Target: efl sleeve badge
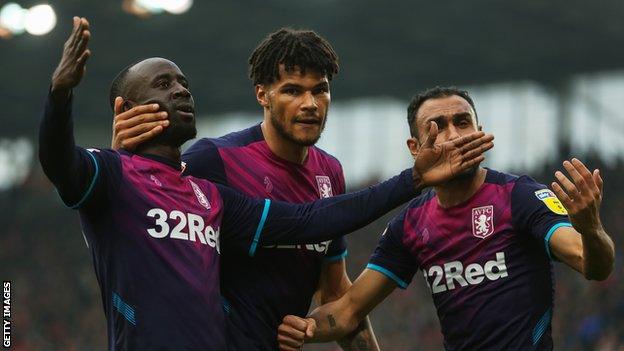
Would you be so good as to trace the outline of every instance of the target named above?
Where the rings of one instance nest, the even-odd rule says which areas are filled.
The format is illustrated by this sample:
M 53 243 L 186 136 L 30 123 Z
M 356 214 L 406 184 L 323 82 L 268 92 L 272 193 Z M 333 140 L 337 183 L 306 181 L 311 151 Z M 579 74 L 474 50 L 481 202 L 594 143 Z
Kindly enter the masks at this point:
M 546 205 L 549 210 L 556 214 L 561 215 L 568 215 L 568 212 L 560 201 L 552 191 L 548 189 L 543 189 L 535 192 L 536 197 Z

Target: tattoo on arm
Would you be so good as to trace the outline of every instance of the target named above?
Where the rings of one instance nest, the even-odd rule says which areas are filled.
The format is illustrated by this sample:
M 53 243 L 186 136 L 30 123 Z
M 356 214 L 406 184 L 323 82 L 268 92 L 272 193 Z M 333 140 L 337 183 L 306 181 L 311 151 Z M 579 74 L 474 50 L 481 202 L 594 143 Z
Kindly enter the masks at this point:
M 335 328 L 336 326 L 336 322 L 333 316 L 334 315 L 329 314 L 328 317 L 327 316 L 329 322 L 330 328 Z
M 354 351 L 373 351 L 378 350 L 376 343 L 373 339 L 372 335 L 369 329 L 368 323 L 362 321 L 358 326 L 353 332 L 341 340 L 337 341 L 343 350 Z

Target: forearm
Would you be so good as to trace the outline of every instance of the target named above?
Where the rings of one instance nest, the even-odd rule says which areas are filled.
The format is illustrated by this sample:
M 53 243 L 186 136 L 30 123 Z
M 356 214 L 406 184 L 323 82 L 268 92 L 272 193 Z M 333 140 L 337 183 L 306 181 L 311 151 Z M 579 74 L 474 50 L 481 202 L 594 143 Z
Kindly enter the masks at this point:
M 326 304 L 337 300 L 343 297 L 352 284 L 346 273 L 346 266 L 344 260 L 330 263 L 325 265 L 321 275 L 321 286 L 318 296 L 320 305 Z M 367 317 L 359 323 L 356 329 L 345 337 L 336 341 L 343 351 L 356 351 L 371 350 L 378 351 L 379 347 L 373 331 L 372 326 L 368 317 Z
M 368 317 L 366 317 L 358 326 L 354 331 L 343 338 L 337 341 L 341 348 L 346 351 L 379 351 L 379 346 L 373 331 L 372 326 Z
M 264 244 L 298 244 L 319 242 L 336 238 L 365 226 L 389 211 L 414 197 L 417 193 L 415 188 L 411 170 L 408 170 L 387 181 L 357 192 L 333 197 L 302 205 L 297 205 L 275 202 L 270 208 L 262 240 Z
M 72 165 L 74 158 L 74 151 L 75 145 L 73 133 L 73 126 L 71 116 L 71 96 L 67 93 L 60 92 L 54 93 L 50 92 L 46 98 L 44 114 L 40 124 L 39 135 L 39 158 L 44 172 L 53 183 L 59 183 Z
M 614 244 L 612 240 L 601 225 L 599 229 L 593 230 L 588 230 L 581 234 L 583 245 L 583 271 L 585 278 L 593 280 L 604 280 L 609 276 L 613 269 L 615 259 Z
M 39 158 L 43 171 L 68 202 L 75 202 L 83 192 L 93 172 L 91 163 L 83 150 L 76 147 L 73 132 L 73 124 L 71 116 L 71 91 L 53 91 L 47 97 L 44 114 L 40 124 L 39 137 Z
M 314 337 L 305 341 L 310 343 L 327 342 L 337 340 L 343 340 L 356 330 L 361 321 L 352 313 L 342 306 L 341 299 L 321 306 L 316 309 L 308 316 L 316 321 L 316 329 L 314 333 Z

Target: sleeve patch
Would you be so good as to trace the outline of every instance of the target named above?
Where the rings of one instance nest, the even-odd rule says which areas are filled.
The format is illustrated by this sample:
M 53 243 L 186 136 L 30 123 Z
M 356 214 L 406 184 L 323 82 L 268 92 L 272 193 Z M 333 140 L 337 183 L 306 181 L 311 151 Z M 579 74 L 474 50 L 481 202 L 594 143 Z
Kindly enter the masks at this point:
M 566 209 L 560 201 L 551 190 L 547 189 L 543 189 L 535 192 L 536 197 L 546 205 L 546 207 L 554 213 L 560 215 L 567 215 L 568 213 Z

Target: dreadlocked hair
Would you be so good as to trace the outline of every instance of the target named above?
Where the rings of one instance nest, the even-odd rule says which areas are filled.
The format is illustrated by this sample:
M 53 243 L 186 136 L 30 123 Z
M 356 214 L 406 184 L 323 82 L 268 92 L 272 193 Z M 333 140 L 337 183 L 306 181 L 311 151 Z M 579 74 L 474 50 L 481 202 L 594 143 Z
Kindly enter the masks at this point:
M 308 70 L 324 74 L 330 81 L 338 72 L 339 68 L 337 55 L 329 43 L 313 31 L 307 30 L 296 30 L 289 28 L 282 28 L 263 39 L 253 52 L 248 60 L 249 68 L 249 77 L 255 85 L 260 84 L 270 84 L 279 79 L 279 68 L 282 63 L 286 71 L 291 72 L 298 68 L 303 75 Z

